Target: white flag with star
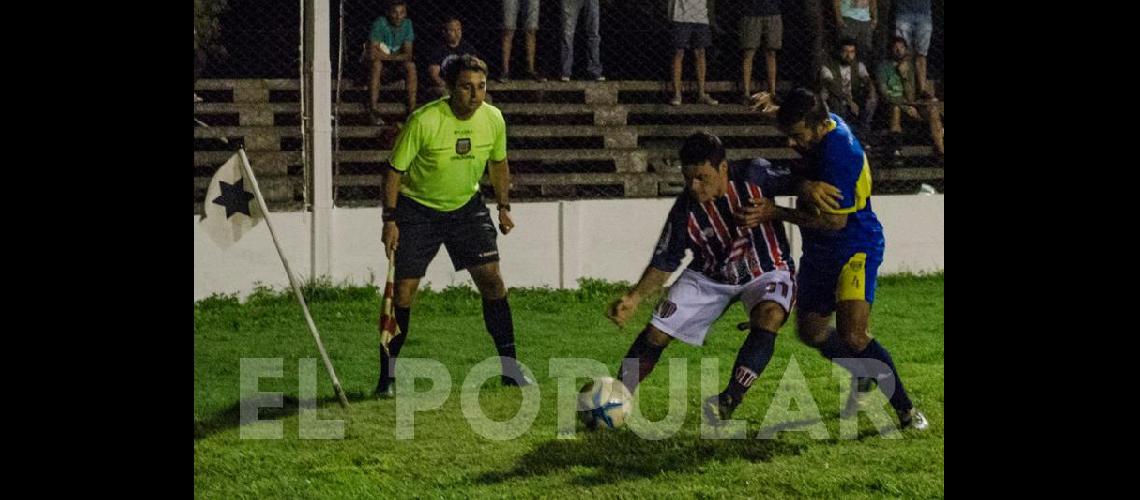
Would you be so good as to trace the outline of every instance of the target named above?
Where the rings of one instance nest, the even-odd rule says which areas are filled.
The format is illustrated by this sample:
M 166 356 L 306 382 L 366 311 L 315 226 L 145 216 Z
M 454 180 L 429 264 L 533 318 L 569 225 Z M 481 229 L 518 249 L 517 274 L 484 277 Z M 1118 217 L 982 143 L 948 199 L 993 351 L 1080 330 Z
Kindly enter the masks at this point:
M 215 173 L 208 187 L 204 201 L 204 214 L 199 223 L 208 236 L 223 249 L 230 247 L 260 222 L 263 215 L 253 193 L 253 183 L 244 176 L 239 153 L 235 153 Z

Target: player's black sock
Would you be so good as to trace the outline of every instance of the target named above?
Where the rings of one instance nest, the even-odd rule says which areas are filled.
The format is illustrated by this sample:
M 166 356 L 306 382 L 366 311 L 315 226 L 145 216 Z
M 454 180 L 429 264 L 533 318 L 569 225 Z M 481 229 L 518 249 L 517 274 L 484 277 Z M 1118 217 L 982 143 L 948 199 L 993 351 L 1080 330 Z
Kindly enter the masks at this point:
M 876 374 L 876 378 L 880 380 L 893 375 L 895 381 L 893 394 L 890 395 L 890 404 L 895 410 L 900 412 L 910 410 L 913 406 L 903 386 L 901 379 L 890 355 L 875 339 L 872 339 L 866 348 L 861 352 L 856 354 L 856 357 L 877 360 L 888 366 L 892 373 L 880 373 Z M 879 384 L 880 389 L 884 389 L 883 384 Z
M 727 397 L 727 403 L 734 409 L 741 401 L 752 384 L 760 375 L 770 360 L 774 352 L 776 337 L 776 333 L 763 329 L 753 327 L 738 352 L 731 377 L 727 387 L 721 394 Z
M 837 358 L 857 358 L 859 356 L 852 352 L 846 342 L 842 341 L 835 327 L 830 327 L 827 338 L 823 344 L 816 346 L 820 353 L 829 360 L 833 360 Z M 857 377 L 860 386 L 865 386 L 872 377 Z M 839 364 L 850 371 L 850 367 L 842 363 L 837 363 Z
M 516 360 L 516 351 L 512 315 L 508 300 L 506 296 L 496 300 L 483 300 L 483 315 L 486 328 L 492 338 L 499 356 L 506 359 L 501 360 L 504 375 L 513 377 L 519 374 Z
M 619 379 L 625 383 L 631 394 L 636 390 L 637 385 L 651 373 L 663 352 L 664 346 L 657 346 L 649 342 L 649 325 L 639 335 L 630 347 L 624 358 L 637 360 L 638 371 L 636 380 L 627 380 L 626 373 L 626 364 L 623 358 L 619 372 Z
M 394 306 L 395 319 L 401 334 L 393 338 L 389 345 L 389 356 L 386 356 L 382 349 L 380 355 L 380 368 L 382 389 L 387 387 L 395 379 L 395 370 L 394 363 L 408 335 L 408 327 L 410 319 L 410 308 L 403 308 L 398 306 Z
M 850 358 L 855 356 L 850 350 L 846 343 L 841 340 L 835 327 L 830 327 L 826 339 L 822 344 L 815 346 L 823 356 L 830 360 L 837 358 Z

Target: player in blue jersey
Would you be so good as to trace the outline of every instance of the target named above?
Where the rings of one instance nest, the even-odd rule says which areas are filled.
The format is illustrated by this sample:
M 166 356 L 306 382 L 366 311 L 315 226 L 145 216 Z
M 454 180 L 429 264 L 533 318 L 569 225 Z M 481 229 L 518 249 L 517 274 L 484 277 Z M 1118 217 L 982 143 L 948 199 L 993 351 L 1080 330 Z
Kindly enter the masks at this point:
M 903 428 L 927 429 L 928 424 L 924 415 L 915 409 L 906 392 L 890 354 L 869 333 L 869 318 L 875 294 L 877 271 L 883 257 L 885 241 L 881 225 L 871 207 L 871 167 L 859 141 L 840 117 L 829 112 L 825 103 L 810 90 L 799 88 L 787 94 L 775 116 L 779 129 L 789 137 L 789 144 L 805 158 L 806 168 L 803 174 L 806 178 L 834 185 L 842 195 L 838 203 L 800 202 L 794 210 L 767 203 L 743 209 L 743 224 L 752 227 L 777 221 L 785 221 L 799 225 L 803 239 L 796 312 L 796 330 L 801 340 L 819 350 L 821 354 L 844 365 L 860 375 L 849 403 L 857 403 L 859 393 L 870 392 L 876 383 L 887 394 Z M 836 317 L 836 327 L 829 326 L 833 313 Z M 875 360 L 880 363 L 860 363 L 859 359 Z M 849 404 L 846 413 L 855 405 Z
M 643 298 L 658 291 L 680 264 L 687 248 L 694 254 L 691 262 L 655 308 L 652 318 L 628 350 L 619 375 L 632 394 L 641 380 L 649 375 L 667 344 L 675 338 L 692 345 L 702 345 L 709 328 L 733 302 L 740 300 L 749 314 L 750 332 L 739 350 L 728 385 L 723 392 L 705 402 L 704 413 L 714 426 L 729 417 L 773 355 L 777 330 L 784 324 L 795 295 L 795 267 L 782 223 L 761 221 L 746 228 L 740 225 L 742 210 L 774 196 L 799 194 L 819 201 L 838 194 L 833 186 L 797 178 L 761 159 L 726 161 L 724 146 L 717 136 L 699 131 L 687 138 L 679 154 L 686 185 L 672 207 L 651 260 L 637 284 L 610 306 L 606 316 L 622 327 Z

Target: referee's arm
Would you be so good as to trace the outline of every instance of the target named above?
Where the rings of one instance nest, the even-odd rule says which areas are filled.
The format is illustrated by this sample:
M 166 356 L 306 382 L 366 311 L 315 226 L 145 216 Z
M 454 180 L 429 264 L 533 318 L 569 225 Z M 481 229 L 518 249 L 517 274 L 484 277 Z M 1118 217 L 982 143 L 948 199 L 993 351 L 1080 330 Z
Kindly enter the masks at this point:
M 489 170 L 491 181 L 495 194 L 499 216 L 500 228 L 500 232 L 505 235 L 509 233 L 515 225 L 510 215 L 509 197 L 510 179 L 510 174 L 507 160 L 505 156 L 502 161 L 489 161 Z

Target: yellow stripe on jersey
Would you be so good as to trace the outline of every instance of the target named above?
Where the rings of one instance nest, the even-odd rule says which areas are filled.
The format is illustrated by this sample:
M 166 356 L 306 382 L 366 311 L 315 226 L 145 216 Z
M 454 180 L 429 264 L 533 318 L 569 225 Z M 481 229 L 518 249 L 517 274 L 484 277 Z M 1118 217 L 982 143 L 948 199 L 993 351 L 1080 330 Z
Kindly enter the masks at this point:
M 861 252 L 853 255 L 843 267 L 840 272 L 836 292 L 837 301 L 854 300 L 861 300 L 866 301 L 866 253 Z
M 863 209 L 866 205 L 872 190 L 872 182 L 870 166 L 865 152 L 863 155 L 863 165 L 855 186 L 855 202 L 851 207 L 832 210 L 826 207 L 821 207 L 822 212 L 830 214 L 849 214 Z

